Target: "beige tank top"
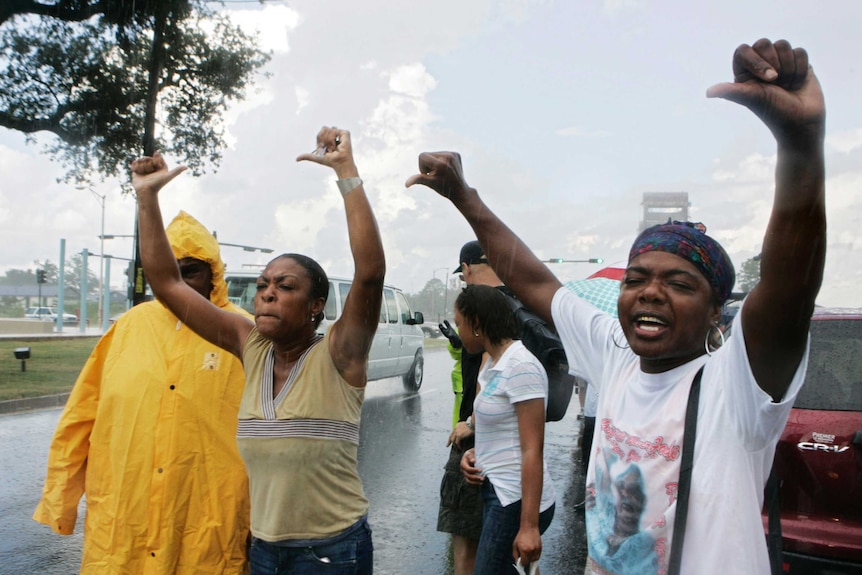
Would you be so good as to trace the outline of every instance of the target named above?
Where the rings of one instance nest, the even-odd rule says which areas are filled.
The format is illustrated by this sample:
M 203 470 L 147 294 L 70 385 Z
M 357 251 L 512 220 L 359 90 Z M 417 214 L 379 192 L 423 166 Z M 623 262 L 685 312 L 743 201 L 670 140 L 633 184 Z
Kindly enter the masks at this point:
M 238 446 L 248 472 L 251 496 L 251 530 L 254 536 L 270 542 L 292 539 L 315 539 L 332 537 L 349 527 L 367 513 L 368 505 L 357 470 L 357 457 L 360 417 L 365 389 L 350 386 L 339 374 L 329 352 L 329 332 L 308 349 L 298 361 L 278 397 L 272 398 L 272 344 L 253 328 L 243 349 L 243 362 L 246 378 L 246 384 L 239 411 Z

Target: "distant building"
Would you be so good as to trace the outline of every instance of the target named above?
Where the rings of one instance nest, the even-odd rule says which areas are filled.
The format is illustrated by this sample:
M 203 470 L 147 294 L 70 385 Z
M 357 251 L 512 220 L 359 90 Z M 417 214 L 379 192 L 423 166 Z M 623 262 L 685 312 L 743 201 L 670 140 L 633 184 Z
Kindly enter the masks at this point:
M 17 286 L 9 285 L 0 285 L 0 296 L 7 304 L 19 300 L 25 307 L 36 306 L 54 307 L 57 305 L 59 290 L 57 285 L 51 285 L 43 284 L 40 286 L 35 284 L 33 285 Z M 67 303 L 80 300 L 80 292 L 76 289 L 66 287 L 64 297 Z
M 5 303 L 21 302 L 24 307 L 38 306 L 51 307 L 56 307 L 58 300 L 58 286 L 43 284 L 40 291 L 38 286 L 34 285 L 20 286 L 0 285 L 0 302 Z M 64 297 L 66 305 L 80 302 L 80 293 L 77 288 L 66 287 Z M 110 303 L 120 303 L 126 301 L 127 296 L 126 291 L 110 289 Z M 88 297 L 88 301 L 98 301 L 98 293 L 94 292 Z
M 639 224 L 638 233 L 643 230 L 654 225 L 667 223 L 668 219 L 686 222 L 689 218 L 689 210 L 690 204 L 687 192 L 644 192 L 642 201 L 643 215 Z

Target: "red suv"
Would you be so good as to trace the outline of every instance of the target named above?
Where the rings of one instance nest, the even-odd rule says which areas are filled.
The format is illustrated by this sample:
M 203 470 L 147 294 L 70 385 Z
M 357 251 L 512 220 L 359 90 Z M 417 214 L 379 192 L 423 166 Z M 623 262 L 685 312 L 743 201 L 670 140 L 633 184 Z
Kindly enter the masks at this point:
M 775 468 L 778 480 L 783 546 L 783 572 L 791 574 L 845 575 L 862 573 L 862 309 L 818 309 L 812 319 L 810 359 L 806 379 L 792 410 L 776 451 Z M 764 510 L 764 525 L 767 526 L 767 514 Z

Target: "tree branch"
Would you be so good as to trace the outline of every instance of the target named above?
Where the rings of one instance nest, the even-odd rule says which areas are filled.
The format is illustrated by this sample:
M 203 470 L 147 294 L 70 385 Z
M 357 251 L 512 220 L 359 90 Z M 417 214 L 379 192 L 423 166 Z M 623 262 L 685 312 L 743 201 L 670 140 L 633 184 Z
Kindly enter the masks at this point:
M 67 0 L 60 0 L 53 2 L 40 2 L 36 0 L 3 0 L 0 4 L 0 25 L 17 15 L 28 14 L 51 17 L 68 22 L 75 22 L 87 20 L 96 15 L 105 13 L 108 7 L 104 0 L 97 0 L 91 3 L 86 3 L 82 5 L 78 2 L 74 2 Z
M 42 131 L 47 131 L 56 135 L 62 140 L 70 144 L 76 144 L 80 143 L 81 139 L 78 135 L 70 132 L 62 127 L 60 121 L 63 115 L 40 118 L 33 118 L 23 119 L 10 114 L 4 111 L 0 111 L 0 126 L 27 134 L 31 134 Z

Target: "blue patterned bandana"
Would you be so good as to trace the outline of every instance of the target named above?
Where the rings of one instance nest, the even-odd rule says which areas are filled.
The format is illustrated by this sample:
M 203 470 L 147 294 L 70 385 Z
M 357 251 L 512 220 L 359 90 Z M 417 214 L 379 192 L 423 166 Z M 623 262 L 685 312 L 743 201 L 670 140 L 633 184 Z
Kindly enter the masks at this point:
M 735 272 L 733 264 L 725 251 L 718 242 L 705 234 L 706 228 L 702 223 L 670 221 L 666 224 L 657 225 L 646 229 L 636 239 L 630 251 L 628 262 L 643 253 L 651 251 L 660 251 L 673 254 L 692 262 L 708 281 L 719 304 L 723 304 L 728 298 L 735 283 Z

